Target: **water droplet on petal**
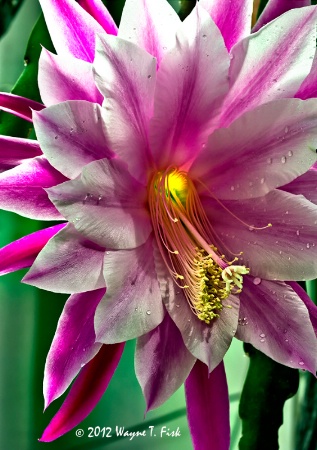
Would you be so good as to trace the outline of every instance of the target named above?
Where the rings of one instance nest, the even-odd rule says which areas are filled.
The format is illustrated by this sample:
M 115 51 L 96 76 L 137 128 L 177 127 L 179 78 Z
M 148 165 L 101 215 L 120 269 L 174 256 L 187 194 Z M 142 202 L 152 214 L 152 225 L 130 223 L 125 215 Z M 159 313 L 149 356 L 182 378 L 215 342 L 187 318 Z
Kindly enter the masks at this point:
M 301 361 L 300 360 L 299 365 L 303 366 L 305 364 L 303 363 L 305 362 Z
M 231 186 L 230 190 L 231 188 L 231 191 L 234 191 L 235 187 L 233 186 Z
M 138 311 L 138 307 L 137 308 L 136 306 L 135 311 Z
M 265 180 L 265 178 L 261 178 L 260 183 L 263 184 L 264 184 Z
M 205 34 L 203 34 L 202 37 L 205 38 L 208 36 Z
M 289 157 L 293 156 L 293 152 L 290 150 L 289 152 L 288 150 L 288 155 Z
M 150 315 L 151 313 L 150 309 L 149 311 L 148 309 L 146 312 L 147 315 Z
M 253 284 L 255 285 L 259 285 L 261 282 L 262 281 L 261 278 L 257 277 L 255 279 L 254 277 Z
M 148 75 L 148 77 L 146 78 L 151 79 L 152 77 L 152 75 Z
M 80 365 L 81 367 L 82 368 L 86 365 L 83 363 Z
M 308 242 L 306 245 L 307 249 L 311 248 L 310 247 L 310 244 Z
M 261 334 L 260 335 L 261 338 L 265 338 L 267 336 L 263 333 Z
M 268 158 L 267 161 L 268 164 L 272 164 L 273 160 L 272 158 Z
M 260 342 L 265 342 L 265 339 L 260 339 Z
M 298 229 L 296 232 L 297 236 L 301 235 L 300 234 L 300 231 Z
M 284 132 L 287 133 L 288 133 L 289 129 L 289 127 L 287 126 L 284 128 Z
M 283 164 L 286 163 L 286 158 L 284 155 L 281 159 L 281 161 Z

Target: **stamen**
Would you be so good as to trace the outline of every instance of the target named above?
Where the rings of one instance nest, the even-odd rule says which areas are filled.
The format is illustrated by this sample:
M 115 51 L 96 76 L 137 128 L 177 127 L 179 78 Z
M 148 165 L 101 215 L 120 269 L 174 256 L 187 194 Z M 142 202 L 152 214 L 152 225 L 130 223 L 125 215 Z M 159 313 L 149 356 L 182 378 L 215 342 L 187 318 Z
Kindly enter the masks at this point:
M 262 227 L 256 227 L 245 222 L 237 216 L 231 211 L 216 197 L 214 195 L 202 181 L 198 180 L 197 180 L 206 190 L 210 195 L 213 198 L 217 201 L 217 203 L 221 205 L 223 209 L 224 209 L 233 217 L 242 224 L 246 226 L 250 229 L 255 230 L 263 230 L 267 228 L 272 227 L 272 223 L 268 223 L 268 224 Z
M 237 256 L 230 263 L 225 259 L 225 255 L 220 254 L 215 246 L 209 243 L 214 234 L 213 230 L 200 201 L 196 188 L 186 173 L 170 166 L 165 172 L 157 172 L 153 177 L 150 184 L 148 197 L 154 232 L 159 250 L 166 265 L 177 286 L 183 289 L 185 295 L 194 314 L 201 320 L 208 324 L 218 316 L 223 307 L 223 302 L 231 293 L 236 294 L 241 291 L 243 280 L 242 275 L 250 272 L 245 266 L 231 265 L 238 260 Z

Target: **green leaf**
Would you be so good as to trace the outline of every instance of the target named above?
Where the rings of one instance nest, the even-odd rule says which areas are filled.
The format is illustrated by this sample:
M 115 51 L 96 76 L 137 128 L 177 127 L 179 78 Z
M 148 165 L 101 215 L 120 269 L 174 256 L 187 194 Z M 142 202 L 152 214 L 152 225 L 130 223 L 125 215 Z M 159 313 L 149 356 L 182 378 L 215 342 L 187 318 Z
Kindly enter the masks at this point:
M 41 102 L 40 94 L 37 83 L 38 69 L 38 62 L 41 52 L 42 46 L 53 52 L 54 48 L 47 29 L 43 15 L 42 13 L 33 29 L 27 45 L 24 60 L 25 67 L 21 75 L 12 90 L 12 93 L 29 98 L 33 100 Z M 30 123 L 11 114 L 0 111 L 0 134 L 22 137 L 31 137 L 32 127 Z
M 190 13 L 195 6 L 196 5 L 196 1 L 194 0 L 182 0 L 178 3 L 180 3 L 180 8 L 178 12 L 178 14 L 181 20 L 184 20 Z
M 102 0 L 105 5 L 113 18 L 117 26 L 119 26 L 120 20 L 125 2 L 125 0 L 115 0 L 117 1 L 109 0 Z
M 296 450 L 317 450 L 317 386 L 316 379 L 311 373 L 306 373 L 305 376 L 305 383 L 306 381 L 304 398 L 301 404 L 296 435 Z
M 283 422 L 283 409 L 285 401 L 295 395 L 298 389 L 299 381 L 299 375 L 298 370 L 289 368 L 274 361 L 253 347 L 249 344 L 245 344 L 245 351 L 250 357 L 250 364 L 246 379 L 241 396 L 239 411 L 240 416 L 242 420 L 242 436 L 239 443 L 239 450 L 276 450 L 279 448 L 278 441 L 278 430 Z
M 0 37 L 7 31 L 12 21 L 20 7 L 23 1 L 24 0 L 0 0 Z

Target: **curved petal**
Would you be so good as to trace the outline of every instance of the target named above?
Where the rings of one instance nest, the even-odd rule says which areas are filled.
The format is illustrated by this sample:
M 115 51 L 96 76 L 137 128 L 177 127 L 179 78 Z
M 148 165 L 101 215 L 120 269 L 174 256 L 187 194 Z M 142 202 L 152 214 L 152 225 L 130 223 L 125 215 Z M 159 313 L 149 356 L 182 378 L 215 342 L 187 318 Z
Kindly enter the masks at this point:
M 105 289 L 101 289 L 93 291 L 77 294 L 70 296 L 65 305 L 57 326 L 56 332 L 47 357 L 45 368 L 43 389 L 46 409 L 50 403 L 63 394 L 82 367 L 92 359 L 98 352 L 102 344 L 95 343 L 94 320 L 94 313 L 99 302 L 105 293 Z
M 105 287 L 105 282 L 103 276 L 103 261 L 105 249 L 99 248 L 91 242 L 83 238 L 70 223 L 67 227 L 60 231 L 57 235 L 53 237 L 39 254 L 31 268 L 23 279 L 23 282 L 51 292 L 70 293 L 77 293 L 89 291 Z
M 244 114 L 240 117 L 227 128 L 216 130 L 209 139 L 207 144 L 200 154 L 190 170 L 194 177 L 198 178 L 220 199 L 245 199 L 264 195 L 273 189 L 288 183 L 307 171 L 317 159 L 316 153 L 317 143 L 317 99 L 302 101 L 298 99 L 281 99 L 261 106 Z
M 161 60 L 165 52 L 174 46 L 177 28 L 180 26 L 181 22 L 178 16 L 170 4 L 165 0 L 126 0 L 120 21 L 119 36 L 125 40 L 129 40 L 145 50 L 156 58 L 159 66 Z
M 295 95 L 296 98 L 299 98 L 305 100 L 311 98 L 316 98 L 317 96 L 317 52 L 315 52 L 315 58 L 314 56 L 312 67 L 310 72 L 304 80 L 299 89 Z
M 106 281 L 107 292 L 97 309 L 95 316 L 96 341 L 106 343 L 113 343 L 120 342 L 138 337 L 152 330 L 162 322 L 164 314 L 160 291 L 153 260 L 153 237 L 151 236 L 144 244 L 134 249 L 106 252 L 104 264 L 104 277 Z
M 0 109 L 15 115 L 27 121 L 32 122 L 32 110 L 36 110 L 39 111 L 43 109 L 44 105 L 32 100 L 19 96 L 10 93 L 0 92 Z
M 103 120 L 106 127 L 109 146 L 127 162 L 131 172 L 137 178 L 144 178 L 149 163 L 148 140 L 148 124 L 149 118 L 152 114 L 154 90 L 156 75 L 156 60 L 142 49 L 131 43 L 119 38 L 111 36 L 98 36 L 96 48 L 96 56 L 94 64 L 96 83 L 105 98 L 103 105 L 104 109 Z
M 42 153 L 38 142 L 34 140 L 15 137 L 0 135 L 0 171 L 6 170 L 11 167 L 18 165 L 23 162 L 23 160 L 35 157 L 41 155 Z
M 70 101 L 49 107 L 40 113 L 34 113 L 33 117 L 35 130 L 42 150 L 46 157 L 54 167 L 69 178 L 73 178 L 79 175 L 83 167 L 96 159 L 109 158 L 113 157 L 113 152 L 108 147 L 101 116 L 101 108 L 99 105 L 90 103 L 85 101 Z
M 73 222 L 76 229 L 84 236 L 101 246 L 114 249 L 134 248 L 144 243 L 147 239 L 152 229 L 149 213 L 146 208 L 146 189 L 133 178 L 127 169 L 126 164 L 118 159 L 107 160 L 103 159 L 89 164 L 84 168 L 81 177 L 47 190 L 50 198 L 57 208 L 69 221 Z
M 78 0 L 78 2 L 82 8 L 90 14 L 103 28 L 107 34 L 117 35 L 118 29 L 112 17 L 107 9 L 101 0 Z
M 251 276 L 274 280 L 300 280 L 313 279 L 317 277 L 317 261 L 316 254 L 317 250 L 316 239 L 317 207 L 300 195 L 294 195 L 276 189 L 263 197 L 250 200 L 224 202 L 227 211 L 215 201 L 204 201 L 205 210 L 213 227 L 219 238 L 219 244 L 215 243 L 220 252 L 227 254 L 227 258 L 231 258 L 232 254 L 239 255 L 239 264 L 243 264 L 250 268 Z M 273 226 L 268 226 L 269 222 Z
M 69 55 L 66 56 L 56 55 L 43 48 L 40 56 L 39 63 L 38 81 L 41 97 L 47 107 L 59 103 L 70 100 L 85 100 L 93 103 L 97 103 L 101 104 L 103 99 L 95 84 L 92 71 L 92 65 L 84 61 L 74 58 Z
M 292 282 L 288 282 L 288 283 L 305 305 L 308 311 L 311 323 L 315 332 L 316 338 L 317 336 L 317 307 L 305 291 L 298 283 Z
M 263 280 L 255 285 L 253 277 L 245 276 L 242 293 L 240 295 L 240 320 L 236 335 L 238 339 L 249 343 L 276 361 L 290 367 L 308 370 L 315 374 L 317 367 L 317 339 L 311 323 L 308 311 L 305 305 L 298 295 L 286 283 Z
M 16 271 L 31 266 L 36 258 L 38 254 L 51 238 L 64 227 L 67 225 L 63 223 L 41 230 L 35 232 L 15 241 L 0 249 L 0 275 L 2 275 Z
M 238 325 L 239 307 L 239 300 L 237 296 L 230 295 L 223 303 L 223 309 L 220 314 L 220 317 L 214 320 L 211 325 L 208 325 L 197 318 L 192 311 L 181 289 L 178 288 L 168 273 L 164 263 L 158 255 L 154 253 L 156 269 L 162 294 L 163 301 L 169 314 L 182 334 L 183 341 L 190 352 L 198 359 L 207 364 L 210 372 L 221 362 L 230 345 Z
M 280 189 L 295 195 L 302 195 L 308 200 L 316 205 L 317 205 L 317 169 L 311 169 L 288 184 L 281 187 Z
M 270 22 L 284 13 L 292 9 L 305 7 L 311 5 L 311 0 L 269 0 L 266 5 L 263 11 L 252 30 L 253 33 L 257 31 L 269 22 Z
M 251 21 L 253 6 L 253 0 L 223 0 L 219 2 L 218 0 L 200 0 L 199 4 L 207 10 L 211 17 L 218 27 L 224 39 L 228 51 L 230 51 L 233 46 L 243 38 L 249 35 L 251 30 Z
M 53 418 L 48 426 L 39 440 L 41 442 L 51 442 L 69 431 L 81 422 L 93 409 L 99 401 L 107 388 L 120 360 L 124 347 L 124 343 L 112 345 L 103 345 L 100 350 L 94 358 L 82 368 L 71 389 L 66 399 L 57 413 Z
M 24 162 L 18 166 L 0 174 L 0 207 L 5 210 L 12 211 L 29 218 L 43 220 L 63 220 L 63 218 L 49 199 L 47 194 L 44 188 L 53 186 L 65 181 L 66 178 L 53 168 L 44 157 L 40 156 Z
M 312 64 L 312 58 L 315 54 L 317 11 L 316 7 L 306 7 L 289 11 L 264 27 L 258 32 L 253 34 L 239 42 L 232 50 L 232 60 L 230 68 L 230 78 L 231 88 L 223 106 L 223 110 L 220 122 L 222 126 L 226 126 L 245 111 L 250 110 L 259 105 L 276 99 L 293 97 L 301 84 L 310 71 Z
M 39 0 L 52 41 L 58 54 L 66 56 L 70 54 L 76 58 L 90 62 L 94 61 L 95 39 L 97 33 L 105 33 L 101 25 L 76 2 L 73 0 Z
M 209 374 L 205 365 L 198 360 L 185 383 L 185 387 L 188 421 L 194 447 L 194 450 L 228 450 L 230 442 L 229 403 L 229 396 L 224 365 L 222 362 Z
M 227 77 L 229 62 L 229 56 L 220 33 L 206 11 L 197 5 L 182 24 L 177 33 L 177 45 L 163 57 L 157 77 L 157 82 L 155 94 L 154 115 L 150 125 L 151 148 L 155 161 L 159 167 L 166 167 L 172 164 L 179 166 L 193 159 L 200 150 L 211 130 L 211 123 L 217 113 L 221 102 L 228 89 L 228 82 Z M 209 73 L 214 75 L 209 77 Z
M 184 344 L 181 334 L 167 313 L 161 324 L 157 326 L 154 330 L 139 338 L 137 342 L 135 357 L 135 367 L 136 375 L 141 386 L 147 406 L 147 411 L 156 408 L 165 402 L 184 382 L 192 368 L 196 360 L 187 349 Z

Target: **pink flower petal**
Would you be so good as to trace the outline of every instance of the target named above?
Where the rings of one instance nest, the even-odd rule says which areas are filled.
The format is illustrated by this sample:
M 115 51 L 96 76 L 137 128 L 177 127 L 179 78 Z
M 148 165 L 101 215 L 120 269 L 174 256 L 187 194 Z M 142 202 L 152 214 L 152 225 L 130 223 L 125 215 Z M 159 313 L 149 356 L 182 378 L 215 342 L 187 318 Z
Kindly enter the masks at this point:
M 185 384 L 188 421 L 194 447 L 194 450 L 229 450 L 230 441 L 229 404 L 229 396 L 224 367 L 222 362 L 209 374 L 206 366 L 199 361 L 197 361 Z
M 107 140 L 109 147 L 128 163 L 131 172 L 138 179 L 145 179 L 150 157 L 148 149 L 148 122 L 152 112 L 156 73 L 156 59 L 135 45 L 122 39 L 111 36 L 98 36 L 96 50 L 96 56 L 94 64 L 97 85 L 105 98 L 103 105 L 105 113 L 102 118 L 107 131 Z
M 303 195 L 311 202 L 317 205 L 317 169 L 311 169 L 288 184 L 281 187 L 280 189 L 285 190 L 283 191 L 289 192 L 295 195 Z
M 43 48 L 41 54 L 39 62 L 39 69 L 38 80 L 41 96 L 46 106 L 49 106 L 69 100 L 86 100 L 93 103 L 102 103 L 103 98 L 95 85 L 92 70 L 92 65 L 84 61 L 74 58 L 69 55 L 65 56 L 56 55 Z
M 75 381 L 66 399 L 57 413 L 53 418 L 41 437 L 38 441 L 45 442 L 51 442 L 69 431 L 81 422 L 93 409 L 99 401 L 107 388 L 110 381 L 117 367 L 123 351 L 124 343 L 112 345 L 103 345 L 97 354 L 81 371 Z
M 305 305 L 309 313 L 310 320 L 315 332 L 316 338 L 317 336 L 317 307 L 305 291 L 298 283 L 294 282 L 287 282 L 290 286 L 296 293 L 298 295 Z
M 16 271 L 31 266 L 36 258 L 38 254 L 51 238 L 67 224 L 63 223 L 35 232 L 15 241 L 0 249 L 0 275 L 2 275 Z
M 104 28 L 74 0 L 39 0 L 52 41 L 58 54 L 67 56 L 69 54 L 74 57 L 85 61 L 92 62 L 94 58 L 95 42 L 96 33 L 104 33 Z
M 26 159 L 32 158 L 43 154 L 37 141 L 29 139 L 0 135 L 0 171 L 2 171 L 20 164 Z
M 39 254 L 28 273 L 23 279 L 23 282 L 52 292 L 69 293 L 77 293 L 89 291 L 105 287 L 105 282 L 103 276 L 103 262 L 105 249 L 100 248 L 80 235 L 70 223 L 69 225 L 52 238 Z
M 65 305 L 59 320 L 56 332 L 46 360 L 44 379 L 44 387 L 45 409 L 53 401 L 64 393 L 74 378 L 85 364 L 89 362 L 99 351 L 102 344 L 95 343 L 94 320 L 94 313 L 99 302 L 105 293 L 105 289 L 100 289 L 94 291 L 77 294 L 70 296 Z
M 220 0 L 222 1 L 214 0 L 200 0 L 200 5 L 206 9 L 220 30 L 225 42 L 227 49 L 230 51 L 233 46 L 240 40 L 250 34 L 251 28 L 251 19 L 253 7 L 253 0 Z
M 317 244 L 316 239 L 317 207 L 302 196 L 292 194 L 275 189 L 265 196 L 255 199 L 236 201 L 227 201 L 223 203 L 227 211 L 214 200 L 203 201 L 205 210 L 213 227 L 219 238 L 214 244 L 218 247 L 219 251 L 225 253 L 230 260 L 233 254 L 244 253 L 239 256 L 239 264 L 243 264 L 250 268 L 251 275 L 265 279 L 278 280 L 298 280 L 313 279 L 317 277 Z M 257 231 L 256 227 L 266 227 Z M 267 226 L 270 222 L 272 226 Z
M 192 176 L 201 180 L 214 194 L 218 199 L 245 199 L 264 195 L 273 189 L 288 183 L 307 171 L 316 160 L 317 136 L 317 101 L 313 99 L 304 102 L 297 99 L 281 99 L 261 106 L 244 114 L 240 117 L 227 128 L 216 130 L 210 138 L 191 169 Z
M 150 218 L 146 205 L 146 188 L 133 178 L 127 169 L 126 164 L 118 159 L 107 160 L 103 159 L 89 164 L 83 169 L 82 176 L 48 190 L 50 199 L 67 220 L 73 222 L 76 229 L 84 236 L 103 247 L 115 249 L 133 248 L 145 243 L 152 229 Z
M 40 156 L 24 162 L 18 166 L 0 174 L 0 207 L 5 210 L 12 211 L 29 218 L 43 220 L 62 220 L 63 218 L 49 199 L 47 194 L 44 188 L 50 187 L 59 184 L 67 179 L 53 168 L 44 157 Z
M 286 283 L 263 280 L 255 286 L 253 277 L 245 276 L 242 293 L 240 295 L 240 316 L 243 320 L 238 327 L 236 337 L 241 340 L 249 343 L 276 361 L 290 367 L 309 370 L 315 375 L 317 367 L 317 339 L 311 323 L 308 311 L 304 303 L 296 293 Z
M 192 368 L 196 360 L 186 348 L 179 330 L 171 319 L 167 313 L 162 323 L 153 330 L 145 335 L 140 337 L 137 342 L 135 357 L 135 367 L 136 375 L 141 386 L 147 406 L 147 411 L 156 408 L 165 402 L 184 382 Z
M 154 116 L 151 122 L 151 147 L 155 162 L 160 167 L 185 164 L 198 153 L 212 130 L 211 123 L 218 111 L 219 105 L 227 91 L 228 86 L 227 75 L 229 63 L 229 56 L 220 33 L 206 11 L 198 5 L 182 24 L 177 34 L 177 45 L 164 56 L 158 72 L 155 94 L 155 103 Z M 214 74 L 209 78 L 208 73 Z
M 97 159 L 110 158 L 114 155 L 107 145 L 107 142 L 102 122 L 102 114 L 100 105 L 90 103 L 85 101 L 71 101 L 52 106 L 39 113 L 34 113 L 34 125 L 40 146 L 46 157 L 54 167 L 69 178 L 74 178 L 80 174 L 84 166 Z
M 9 93 L 0 92 L 0 109 L 15 115 L 27 121 L 32 122 L 32 110 L 36 110 L 39 111 L 43 109 L 44 105 L 32 100 Z
M 313 62 L 312 67 L 310 72 L 304 80 L 299 89 L 295 95 L 296 98 L 300 98 L 304 100 L 311 98 L 316 98 L 317 96 L 317 51 L 313 60 Z
M 276 99 L 293 97 L 310 71 L 316 45 L 316 31 L 317 11 L 316 7 L 307 7 L 289 11 L 266 26 L 258 32 L 240 41 L 232 50 L 232 60 L 229 74 L 230 78 L 231 88 L 223 106 L 223 110 L 221 118 L 221 126 L 225 127 L 245 111 L 250 110 L 259 105 Z
M 230 295 L 223 303 L 224 307 L 219 317 L 208 325 L 197 318 L 192 311 L 181 289 L 175 284 L 167 270 L 165 264 L 158 255 L 154 254 L 155 258 L 155 265 L 160 285 L 163 301 L 169 314 L 182 334 L 183 341 L 192 355 L 206 364 L 210 372 L 221 362 L 230 345 L 238 324 L 239 308 L 239 300 L 237 296 Z
M 106 252 L 104 263 L 104 276 L 107 288 L 107 292 L 97 309 L 95 317 L 96 340 L 107 344 L 121 342 L 138 337 L 152 330 L 162 322 L 164 313 L 153 257 L 153 237 L 151 236 L 144 244 L 134 249 L 113 251 Z
M 181 22 L 178 16 L 169 3 L 165 0 L 126 0 L 120 22 L 119 33 L 119 37 L 132 42 L 145 50 L 156 58 L 159 65 L 164 53 L 174 46 L 177 28 L 180 26 Z
M 255 32 L 257 31 L 269 22 L 273 20 L 289 10 L 296 8 L 300 8 L 311 5 L 311 0 L 269 0 L 266 6 L 261 15 L 257 21 L 252 31 Z
M 118 31 L 117 27 L 112 17 L 107 9 L 101 0 L 78 0 L 78 2 L 82 8 L 90 14 L 103 28 L 107 34 L 117 35 Z

